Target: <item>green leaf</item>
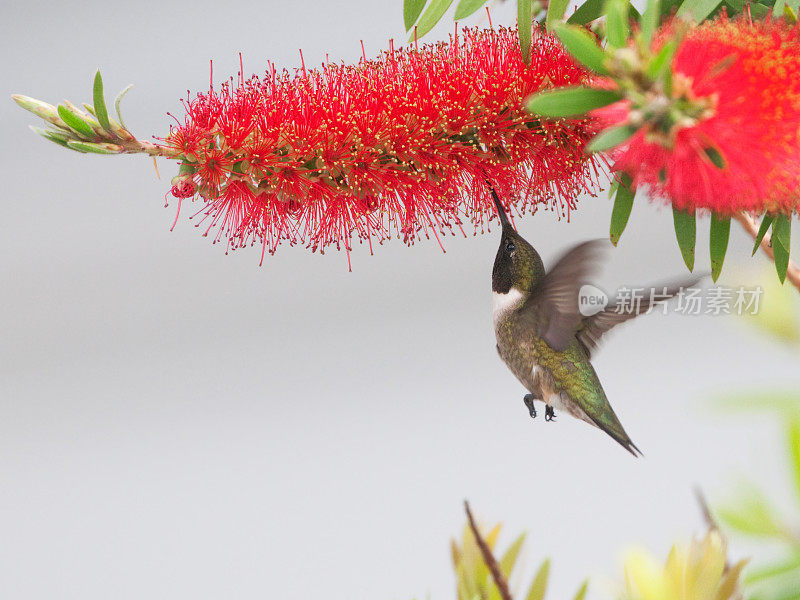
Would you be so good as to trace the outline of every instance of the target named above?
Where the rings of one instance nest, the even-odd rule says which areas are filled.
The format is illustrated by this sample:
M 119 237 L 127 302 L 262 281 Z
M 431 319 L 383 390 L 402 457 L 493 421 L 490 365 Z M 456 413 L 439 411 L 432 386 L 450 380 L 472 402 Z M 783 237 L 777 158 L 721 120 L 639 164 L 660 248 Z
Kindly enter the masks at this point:
M 645 71 L 647 76 L 653 80 L 657 80 L 663 75 L 668 72 L 671 65 L 672 58 L 677 50 L 677 43 L 673 40 L 665 44 L 656 56 L 654 56 L 646 66 Z
M 589 68 L 600 74 L 609 74 L 603 62 L 606 57 L 604 50 L 599 47 L 592 35 L 580 26 L 558 23 L 553 26 L 553 30 L 566 48 L 576 59 Z
M 776 0 L 773 7 L 773 14 L 776 15 L 781 15 L 783 12 L 786 5 L 786 4 L 785 0 Z
M 615 48 L 621 48 L 627 45 L 627 39 L 630 32 L 628 18 L 630 4 L 628 0 L 607 0 L 605 5 L 606 19 L 606 34 L 609 45 Z
M 660 14 L 660 4 L 659 0 L 648 0 L 645 11 L 642 18 L 641 25 L 641 37 L 645 45 L 649 47 L 652 40 L 653 34 L 658 27 Z
M 712 405 L 727 413 L 732 411 L 741 412 L 751 412 L 755 411 L 761 414 L 766 410 L 772 410 L 778 412 L 783 418 L 800 418 L 800 393 L 796 390 L 776 390 L 766 391 L 754 388 L 735 393 L 730 393 L 712 398 Z
M 39 135 L 57 144 L 68 148 L 67 142 L 69 138 L 67 133 L 55 130 L 50 130 L 34 126 L 29 126 L 30 129 Z
M 772 245 L 776 270 L 782 284 L 785 280 L 786 274 L 788 267 L 790 249 L 791 221 L 786 215 L 780 215 L 776 217 L 773 227 Z
M 720 152 L 715 148 L 711 146 L 704 148 L 704 152 L 711 162 L 719 169 L 724 169 L 726 164 L 724 159 Z
M 750 585 L 754 584 L 762 580 L 769 579 L 780 576 L 800 568 L 800 552 L 796 552 L 787 559 L 765 566 L 748 569 L 747 573 L 743 578 L 743 583 Z
M 124 129 L 127 130 L 127 128 L 121 115 L 120 109 L 120 105 L 123 98 L 127 93 L 133 86 L 133 84 L 129 84 L 128 86 L 121 91 L 118 95 L 115 100 L 115 109 L 119 122 Z
M 775 215 L 765 214 L 761 222 L 760 226 L 753 249 L 751 256 L 755 255 L 764 237 L 772 225 L 775 219 Z
M 635 127 L 628 125 L 621 125 L 606 129 L 597 135 L 586 145 L 586 153 L 601 152 L 611 149 L 625 142 L 638 131 Z
M 500 561 L 501 570 L 507 579 L 509 577 L 512 571 L 526 538 L 526 534 L 522 533 L 513 542 L 506 551 Z
M 684 261 L 689 271 L 693 271 L 695 260 L 696 234 L 696 216 L 694 212 L 690 213 L 685 212 L 673 207 L 673 213 L 674 227 L 677 241 Z
M 518 24 L 518 32 L 521 51 L 523 60 L 525 64 L 529 64 L 530 58 L 532 30 L 531 0 L 517 0 L 518 14 L 517 18 Z
M 636 191 L 632 187 L 632 179 L 627 175 L 623 173 L 620 177 L 621 181 L 616 193 L 615 202 L 612 211 L 610 229 L 610 239 L 613 245 L 617 245 L 629 219 Z
M 697 23 L 701 22 L 716 10 L 722 2 L 722 0 L 685 0 L 681 5 L 676 14 L 677 18 L 691 18 Z
M 546 592 L 549 574 L 550 560 L 546 559 L 541 565 L 527 594 L 526 600 L 543 600 Z
M 800 417 L 796 416 L 788 422 L 786 435 L 793 474 L 796 492 L 799 500 L 800 498 Z
M 404 0 L 403 7 L 403 14 L 406 31 L 409 31 L 417 21 L 426 3 L 426 0 Z
M 471 15 L 481 8 L 485 4 L 487 0 L 460 0 L 459 4 L 457 5 L 454 17 L 456 21 L 467 17 Z
M 69 148 L 83 152 L 101 154 L 118 154 L 123 152 L 123 148 L 119 145 L 107 143 L 93 143 L 74 140 L 68 140 L 67 144 Z
M 729 241 L 730 227 L 730 217 L 720 217 L 713 213 L 711 217 L 710 234 L 710 251 L 712 274 L 712 280 L 716 282 L 721 272 Z
M 548 6 L 546 17 L 546 26 L 548 31 L 552 29 L 552 27 L 556 22 L 560 22 L 563 18 L 569 4 L 569 0 L 551 0 Z
M 76 113 L 63 105 L 59 105 L 57 108 L 58 114 L 62 121 L 78 134 L 88 138 L 95 138 L 95 132 L 87 122 Z
M 588 590 L 589 580 L 584 580 L 584 581 L 574 597 L 573 600 L 584 600 L 585 597 Z
M 427 34 L 441 19 L 454 0 L 432 0 L 420 18 L 417 24 L 416 36 L 420 38 Z M 411 39 L 415 36 L 412 34 Z
M 740 492 L 739 499 L 735 504 L 722 507 L 716 511 L 720 519 L 730 527 L 744 534 L 756 537 L 774 537 L 781 538 L 786 534 L 783 524 L 779 522 L 766 498 L 758 489 L 751 486 L 747 486 Z
M 534 95 L 528 99 L 526 105 L 529 111 L 548 117 L 569 117 L 583 114 L 589 111 L 608 105 L 621 99 L 620 94 L 614 91 L 597 89 L 580 86 L 572 86 L 539 93 Z
M 99 123 L 103 129 L 110 133 L 113 133 L 110 123 L 104 97 L 103 83 L 100 71 L 99 69 L 96 73 L 94 81 L 93 91 L 94 113 Z
M 604 4 L 604 0 L 587 0 L 567 19 L 567 23 L 574 24 L 583 25 L 601 17 L 603 13 Z

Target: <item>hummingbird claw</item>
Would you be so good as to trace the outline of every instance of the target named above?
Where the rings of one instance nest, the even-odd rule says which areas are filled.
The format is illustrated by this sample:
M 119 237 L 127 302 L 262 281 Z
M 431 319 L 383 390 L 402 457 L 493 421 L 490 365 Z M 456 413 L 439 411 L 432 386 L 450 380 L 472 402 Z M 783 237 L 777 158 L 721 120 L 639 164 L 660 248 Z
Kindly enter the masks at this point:
M 526 394 L 524 397 L 524 402 L 529 411 L 530 417 L 532 418 L 536 418 L 537 412 L 534 406 L 534 396 L 531 394 Z
M 545 417 L 545 421 L 554 421 L 556 418 L 555 412 L 552 406 L 548 405 L 546 406 Z

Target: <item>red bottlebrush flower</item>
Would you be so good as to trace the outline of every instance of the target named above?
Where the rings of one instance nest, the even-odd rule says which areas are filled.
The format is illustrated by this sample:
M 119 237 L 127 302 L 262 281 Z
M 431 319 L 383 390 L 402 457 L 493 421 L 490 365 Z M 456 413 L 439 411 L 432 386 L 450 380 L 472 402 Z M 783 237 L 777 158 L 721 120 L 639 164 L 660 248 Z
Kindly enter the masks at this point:
M 658 124 L 647 123 L 626 143 L 615 152 L 613 169 L 628 173 L 636 185 L 647 185 L 654 196 L 668 199 L 677 208 L 685 210 L 706 209 L 725 216 L 742 210 L 791 212 L 800 206 L 800 42 L 797 29 L 780 20 L 753 22 L 743 18 L 733 20 L 723 17 L 690 29 L 679 46 L 672 63 L 673 94 L 663 102 L 683 103 L 686 111 L 670 122 L 669 130 L 659 129 Z M 625 101 L 594 112 L 596 116 L 615 124 L 636 121 L 629 102 Z M 666 26 L 659 43 L 669 40 L 672 26 Z
M 351 235 L 373 243 L 397 234 L 410 243 L 421 234 L 437 233 L 470 218 L 478 228 L 494 210 L 486 180 L 522 212 L 535 210 L 538 204 L 568 212 L 581 192 L 592 190 L 598 174 L 596 162 L 584 154 L 584 147 L 595 132 L 589 119 L 545 121 L 524 111 L 523 99 L 545 86 L 574 85 L 588 76 L 550 35 L 535 30 L 530 64 L 523 63 L 516 31 L 470 29 L 444 43 L 387 51 L 375 60 L 364 59 L 354 66 L 328 64 L 318 69 L 278 72 L 272 66 L 263 80 L 256 77 L 201 94 L 187 104 L 186 122 L 172 131 L 165 143 L 184 160 L 181 173 L 189 174 L 205 206 L 200 211 L 208 231 L 217 227 L 216 239 L 225 236 L 231 249 L 255 243 L 271 253 L 282 240 L 304 243 L 314 249 L 343 243 L 348 251 Z

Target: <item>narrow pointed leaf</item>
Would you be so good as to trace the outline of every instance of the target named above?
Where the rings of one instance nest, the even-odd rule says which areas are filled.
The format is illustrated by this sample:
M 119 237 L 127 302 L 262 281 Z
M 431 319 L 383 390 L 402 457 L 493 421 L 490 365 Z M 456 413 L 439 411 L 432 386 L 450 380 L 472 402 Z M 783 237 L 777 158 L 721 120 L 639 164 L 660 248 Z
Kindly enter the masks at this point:
M 694 212 L 690 213 L 685 212 L 673 207 L 673 213 L 674 227 L 677 241 L 684 261 L 689 271 L 693 271 L 695 260 L 696 236 L 696 216 Z
M 68 131 L 68 127 L 59 116 L 56 107 L 47 103 L 38 100 L 33 98 L 18 94 L 10 96 L 20 107 L 32 113 L 40 118 Z
M 650 79 L 657 80 L 669 70 L 672 58 L 677 48 L 677 44 L 674 40 L 665 44 L 656 56 L 651 59 L 645 70 L 646 74 Z
M 621 182 L 617 189 L 614 205 L 612 211 L 610 229 L 610 239 L 613 245 L 616 246 L 628 222 L 632 208 L 635 195 L 635 190 L 632 189 L 632 179 L 627 175 L 624 174 L 620 176 Z
M 533 96 L 527 101 L 528 111 L 548 117 L 568 117 L 580 115 L 597 108 L 605 106 L 621 99 L 620 94 L 614 91 L 597 89 L 580 86 L 575 86 L 542 92 Z
M 613 127 L 606 129 L 592 139 L 586 146 L 586 152 L 589 153 L 606 151 L 615 147 L 625 142 L 637 132 L 636 128 L 629 125 L 622 125 Z
M 119 122 L 124 130 L 128 130 L 121 115 L 120 109 L 120 105 L 123 98 L 133 86 L 133 84 L 129 84 L 128 86 L 121 91 L 118 95 L 115 100 L 115 109 Z
M 755 255 L 764 237 L 769 230 L 773 223 L 775 219 L 775 215 L 765 214 L 761 222 L 756 238 L 752 253 L 751 255 Z
M 589 583 L 588 579 L 584 581 L 574 597 L 573 600 L 584 600 L 588 590 Z
M 518 32 L 520 45 L 523 61 L 528 64 L 530 59 L 532 28 L 531 0 L 517 0 L 518 14 Z
M 677 18 L 691 18 L 696 22 L 701 22 L 718 8 L 723 0 L 685 0 L 681 5 L 676 14 Z
M 784 214 L 777 216 L 773 225 L 772 245 L 776 270 L 782 284 L 785 280 L 786 274 L 788 267 L 790 248 L 791 222 Z
M 459 20 L 467 17 L 473 14 L 485 4 L 487 0 L 460 0 L 459 4 L 457 5 L 454 17 L 454 20 Z
M 566 48 L 576 59 L 587 67 L 600 74 L 609 74 L 603 62 L 606 57 L 604 50 L 600 48 L 594 38 L 583 27 L 558 23 L 553 26 L 553 30 Z
M 83 152 L 101 154 L 118 154 L 122 152 L 123 148 L 115 144 L 105 143 L 93 143 L 74 140 L 71 140 L 66 143 L 71 148 Z
M 716 282 L 721 272 L 729 241 L 730 227 L 730 218 L 726 217 L 722 217 L 712 214 L 711 218 L 710 233 L 710 253 L 712 273 L 712 280 Z
M 643 41 L 646 46 L 649 46 L 652 40 L 653 34 L 658 27 L 660 12 L 660 4 L 659 0 L 648 0 L 645 11 L 642 16 L 641 27 L 641 36 Z
M 63 105 L 59 105 L 57 109 L 59 117 L 74 131 L 80 135 L 89 138 L 95 138 L 95 133 L 91 126 L 73 111 Z
M 551 30 L 553 25 L 562 20 L 569 4 L 569 0 L 551 0 L 548 6 L 546 18 L 546 25 L 548 30 Z
M 441 19 L 454 0 L 432 0 L 418 21 L 416 35 L 421 38 L 429 32 Z
M 567 23 L 583 25 L 601 17 L 603 13 L 604 0 L 588 0 L 581 5 L 580 5 L 574 13 L 567 19 Z
M 615 48 L 623 48 L 627 43 L 627 39 L 630 31 L 629 27 L 628 18 L 630 4 L 628 0 L 607 0 L 605 7 L 606 17 L 606 36 L 610 45 Z
M 526 534 L 522 532 L 514 541 L 505 552 L 500 561 L 501 570 L 507 579 L 510 576 L 525 540 Z
M 110 122 L 105 102 L 104 95 L 103 82 L 99 69 L 96 73 L 94 82 L 93 91 L 94 113 L 103 129 L 110 133 L 112 133 Z
M 67 142 L 68 138 L 67 134 L 57 131 L 44 129 L 36 126 L 29 126 L 30 129 L 46 139 L 64 147 L 68 147 Z
M 403 14 L 406 31 L 409 31 L 417 21 L 427 0 L 404 0 L 403 9 Z
M 527 594 L 526 600 L 543 600 L 545 596 L 549 576 L 550 560 L 546 559 L 541 565 Z
M 793 473 L 793 477 L 798 500 L 800 500 L 800 416 L 795 416 L 789 420 L 787 427 L 787 439 L 789 447 L 789 451 Z

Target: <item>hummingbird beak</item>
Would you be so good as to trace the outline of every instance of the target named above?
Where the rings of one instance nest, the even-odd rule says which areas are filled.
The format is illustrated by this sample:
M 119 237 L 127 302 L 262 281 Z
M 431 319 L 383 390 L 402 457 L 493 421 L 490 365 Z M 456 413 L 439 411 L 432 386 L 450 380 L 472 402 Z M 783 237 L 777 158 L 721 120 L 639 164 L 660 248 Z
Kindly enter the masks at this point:
M 494 189 L 487 180 L 487 185 L 488 185 L 492 195 L 499 219 L 503 228 L 512 227 L 512 226 L 507 216 L 506 212 L 498 195 Z

